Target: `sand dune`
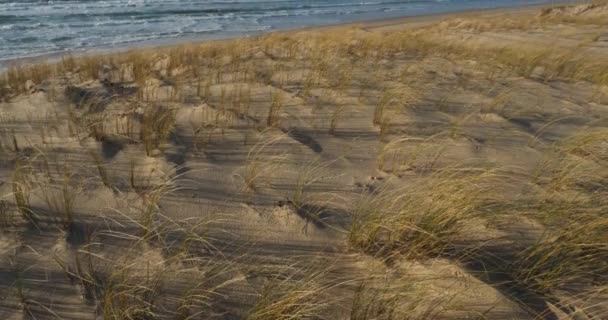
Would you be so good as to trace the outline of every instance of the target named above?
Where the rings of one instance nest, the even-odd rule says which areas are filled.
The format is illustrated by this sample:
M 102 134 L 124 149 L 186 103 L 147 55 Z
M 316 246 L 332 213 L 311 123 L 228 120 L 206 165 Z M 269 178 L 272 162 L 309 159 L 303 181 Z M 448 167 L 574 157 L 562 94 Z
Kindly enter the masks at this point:
M 0 78 L 0 313 L 1 319 L 608 319 L 608 216 L 608 26 L 606 3 L 511 12 L 469 13 L 431 18 L 342 26 L 270 34 L 257 37 L 96 56 L 64 57 L 59 63 L 14 67 Z

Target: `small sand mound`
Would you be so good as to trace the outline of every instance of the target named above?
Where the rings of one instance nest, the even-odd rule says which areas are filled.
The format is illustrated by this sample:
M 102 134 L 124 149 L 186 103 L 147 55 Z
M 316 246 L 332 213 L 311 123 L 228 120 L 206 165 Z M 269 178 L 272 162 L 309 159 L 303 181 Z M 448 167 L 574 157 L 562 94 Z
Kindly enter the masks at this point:
M 608 3 L 604 3 L 602 4 L 589 4 L 570 6 L 563 6 L 547 8 L 543 9 L 539 15 L 541 17 L 550 17 L 567 16 L 588 17 L 592 18 L 603 17 L 608 17 Z

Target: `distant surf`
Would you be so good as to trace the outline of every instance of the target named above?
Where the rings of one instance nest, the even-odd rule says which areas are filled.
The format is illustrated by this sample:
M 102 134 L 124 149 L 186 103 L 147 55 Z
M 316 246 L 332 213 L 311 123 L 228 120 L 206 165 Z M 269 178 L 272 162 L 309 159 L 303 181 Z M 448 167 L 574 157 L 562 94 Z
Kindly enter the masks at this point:
M 418 0 L 409 1 L 355 0 L 130 0 L 22 0 L 15 1 L 0 0 L 0 61 L 4 61 L 88 50 L 94 48 L 109 48 L 125 47 L 136 44 L 173 39 L 208 39 L 255 34 L 271 30 L 280 30 L 300 27 L 352 22 L 362 20 L 390 18 L 431 14 L 471 9 L 492 8 L 548 2 L 545 0 L 524 1 L 518 0 Z

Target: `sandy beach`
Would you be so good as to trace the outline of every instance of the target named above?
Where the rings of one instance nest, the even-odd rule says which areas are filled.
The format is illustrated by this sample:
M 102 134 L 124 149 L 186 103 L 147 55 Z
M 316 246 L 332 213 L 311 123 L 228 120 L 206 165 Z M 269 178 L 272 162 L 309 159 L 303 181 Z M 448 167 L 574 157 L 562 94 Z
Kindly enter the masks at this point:
M 605 1 L 577 5 L 529 6 L 382 20 L 275 32 L 248 37 L 198 42 L 157 44 L 124 50 L 30 60 L 7 69 L 0 77 L 0 319 L 256 319 L 350 319 L 359 320 L 430 319 L 608 319 L 608 25 L 608 5 Z

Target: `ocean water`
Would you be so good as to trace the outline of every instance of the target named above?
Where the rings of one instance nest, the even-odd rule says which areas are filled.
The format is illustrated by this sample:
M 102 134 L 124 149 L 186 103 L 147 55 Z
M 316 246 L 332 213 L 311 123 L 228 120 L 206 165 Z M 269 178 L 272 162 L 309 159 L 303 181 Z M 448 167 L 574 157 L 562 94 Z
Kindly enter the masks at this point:
M 20 0 L 16 1 L 0 0 L 0 63 L 15 59 L 89 50 L 97 48 L 112 49 L 147 43 L 161 43 L 173 40 L 202 40 L 255 34 L 268 31 L 375 19 L 422 15 L 478 8 L 489 8 L 521 5 L 546 2 L 548 0 L 418 0 L 406 1 L 384 0 L 171 0 Z

